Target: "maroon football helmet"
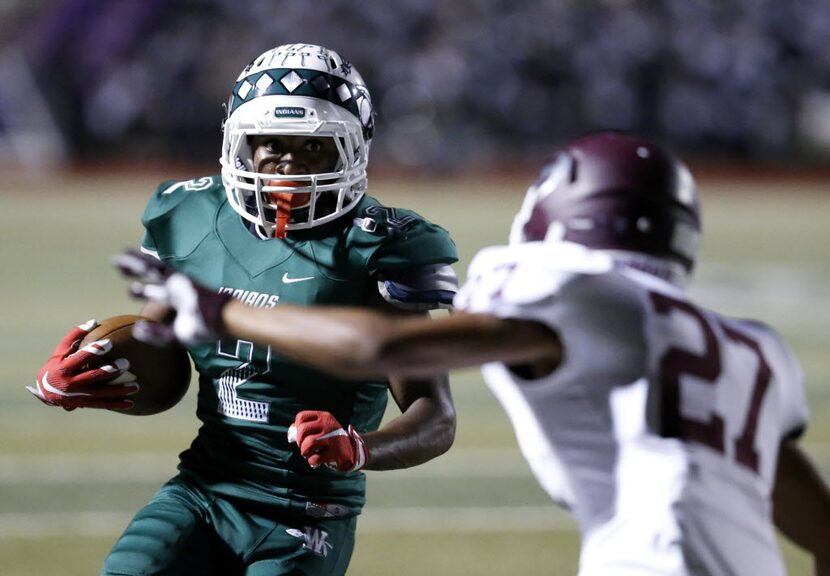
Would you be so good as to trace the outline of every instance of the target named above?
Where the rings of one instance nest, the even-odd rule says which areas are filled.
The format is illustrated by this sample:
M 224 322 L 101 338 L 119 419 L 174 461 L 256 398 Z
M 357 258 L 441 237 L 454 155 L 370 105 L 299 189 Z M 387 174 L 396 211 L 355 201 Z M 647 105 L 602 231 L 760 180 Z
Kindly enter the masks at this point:
M 537 180 L 529 189 L 521 210 L 516 216 L 511 233 L 511 242 L 525 242 L 546 240 L 565 240 L 596 249 L 626 252 L 677 262 L 687 274 L 694 266 L 700 234 L 700 221 L 698 197 L 694 181 L 686 166 L 677 157 L 649 140 L 619 133 L 606 132 L 585 137 L 565 145 L 542 170 Z

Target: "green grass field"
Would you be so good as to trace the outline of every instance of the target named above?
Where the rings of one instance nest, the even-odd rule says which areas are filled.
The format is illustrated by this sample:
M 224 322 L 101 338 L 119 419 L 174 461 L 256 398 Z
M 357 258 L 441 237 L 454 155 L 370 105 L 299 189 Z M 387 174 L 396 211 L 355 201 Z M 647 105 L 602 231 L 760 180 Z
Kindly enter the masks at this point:
M 0 183 L 0 263 L 2 267 L 2 312 L 0 318 L 0 574 L 7 576 L 88 576 L 97 573 L 102 559 L 131 515 L 175 469 L 177 452 L 187 446 L 196 428 L 193 391 L 173 410 L 153 417 L 128 417 L 107 412 L 79 411 L 69 413 L 44 407 L 25 391 L 59 337 L 72 325 L 91 318 L 136 311 L 139 305 L 126 297 L 126 285 L 108 265 L 109 257 L 141 239 L 139 215 L 148 194 L 165 177 L 104 176 L 32 181 L 19 180 Z M 364 575 L 457 575 L 575 574 L 579 539 L 569 518 L 554 507 L 533 480 L 517 449 L 508 421 L 473 370 L 454 374 L 454 392 L 459 414 L 458 438 L 451 453 L 409 472 L 369 473 L 369 502 L 361 522 L 351 573 Z M 756 317 L 773 324 L 796 349 L 806 372 L 814 422 L 804 442 L 826 471 L 830 469 L 830 365 L 827 352 L 830 317 L 826 287 L 830 284 L 829 184 L 702 181 L 706 230 L 701 263 L 692 292 L 704 303 L 731 314 Z M 460 248 L 462 279 L 472 253 L 486 244 L 502 243 L 529 177 L 524 181 L 398 183 L 372 180 L 372 191 L 390 204 L 411 207 L 451 230 Z M 786 543 L 784 548 L 791 575 L 811 575 L 809 559 Z

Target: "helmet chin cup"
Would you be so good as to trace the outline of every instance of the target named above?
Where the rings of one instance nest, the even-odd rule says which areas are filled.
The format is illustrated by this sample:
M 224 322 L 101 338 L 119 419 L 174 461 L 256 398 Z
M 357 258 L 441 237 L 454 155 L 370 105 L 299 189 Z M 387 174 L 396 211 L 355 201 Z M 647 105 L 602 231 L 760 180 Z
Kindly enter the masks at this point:
M 245 220 L 257 225 L 268 236 L 274 236 L 276 215 L 285 196 L 291 194 L 290 213 L 285 225 L 287 231 L 315 227 L 338 218 L 356 205 L 366 191 L 368 156 L 374 121 L 370 96 L 359 73 L 336 53 L 319 46 L 304 44 L 288 44 L 269 50 L 252 61 L 240 74 L 231 93 L 223 126 L 223 140 L 221 157 L 222 179 L 230 205 Z M 258 135 L 309 136 L 333 139 L 339 156 L 335 169 L 331 172 L 286 176 L 257 172 L 248 138 Z

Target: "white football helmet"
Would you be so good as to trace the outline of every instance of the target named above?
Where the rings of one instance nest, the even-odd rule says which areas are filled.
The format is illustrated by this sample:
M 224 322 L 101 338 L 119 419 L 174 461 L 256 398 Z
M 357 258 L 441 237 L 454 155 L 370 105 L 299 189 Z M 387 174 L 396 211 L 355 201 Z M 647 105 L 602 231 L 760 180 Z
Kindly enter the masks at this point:
M 374 125 L 373 110 L 369 93 L 360 74 L 335 52 L 320 46 L 305 44 L 287 44 L 269 50 L 252 61 L 240 74 L 231 92 L 223 125 L 223 141 L 221 158 L 222 178 L 230 204 L 244 219 L 257 225 L 268 238 L 275 235 L 278 194 L 304 194 L 302 205 L 292 204 L 286 230 L 310 228 L 331 221 L 349 210 L 360 200 L 366 189 L 368 156 Z M 253 162 L 253 152 L 248 138 L 257 135 L 313 136 L 334 139 L 340 158 L 333 172 L 284 176 L 257 172 Z

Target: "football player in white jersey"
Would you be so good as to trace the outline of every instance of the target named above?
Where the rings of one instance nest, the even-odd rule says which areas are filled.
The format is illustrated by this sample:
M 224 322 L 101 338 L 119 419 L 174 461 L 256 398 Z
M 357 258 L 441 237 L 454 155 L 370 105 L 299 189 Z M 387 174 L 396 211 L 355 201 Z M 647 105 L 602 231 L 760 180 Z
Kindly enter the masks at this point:
M 808 414 L 799 363 L 775 332 L 760 323 L 726 317 L 690 301 L 683 288 L 695 262 L 700 229 L 698 198 L 693 178 L 681 161 L 651 141 L 615 133 L 600 133 L 569 143 L 544 167 L 514 221 L 509 245 L 483 249 L 472 261 L 465 286 L 456 297 L 456 315 L 435 320 L 399 319 L 347 308 L 310 309 L 279 306 L 271 310 L 253 309 L 209 291 L 133 252 L 116 259 L 123 272 L 140 280 L 133 288 L 134 294 L 175 306 L 177 318 L 154 336 L 191 342 L 226 334 L 271 345 L 275 350 L 325 370 L 354 377 L 388 373 L 422 375 L 483 363 L 483 376 L 511 418 L 520 446 L 536 477 L 551 497 L 571 511 L 583 533 L 579 576 L 712 575 L 778 576 L 785 573 L 773 526 L 815 556 L 817 574 L 830 574 L 830 489 L 795 440 L 805 429 Z

